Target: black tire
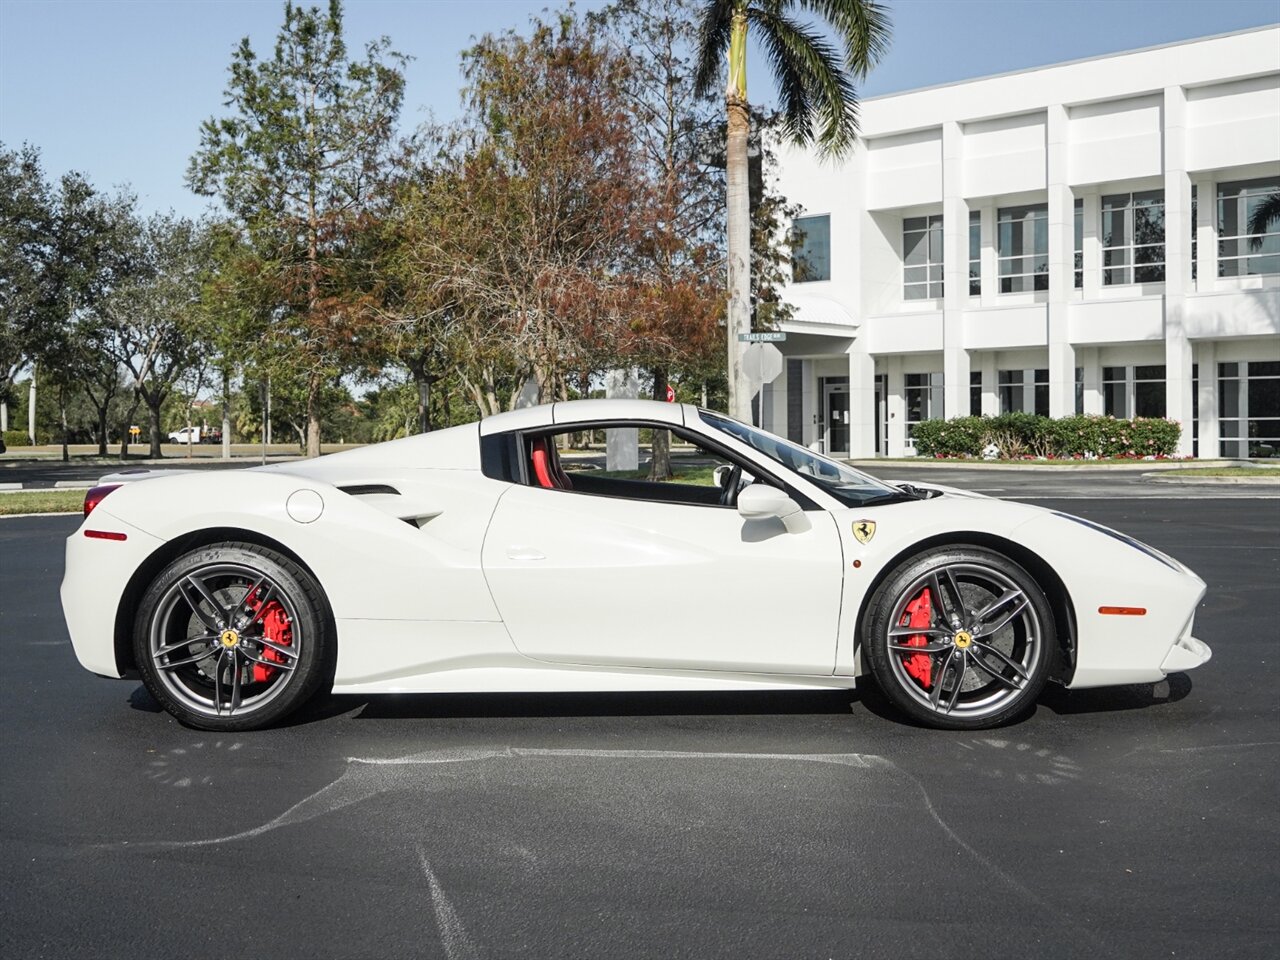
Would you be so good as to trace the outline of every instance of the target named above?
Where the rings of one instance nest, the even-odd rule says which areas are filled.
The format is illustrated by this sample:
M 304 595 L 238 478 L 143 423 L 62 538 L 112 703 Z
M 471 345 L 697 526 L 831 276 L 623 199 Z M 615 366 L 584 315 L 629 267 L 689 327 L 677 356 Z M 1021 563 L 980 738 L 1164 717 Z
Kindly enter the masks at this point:
M 942 729 L 983 729 L 1012 723 L 1030 712 L 1048 679 L 1057 650 L 1056 628 L 1050 605 L 1038 583 L 1025 569 L 1000 553 L 979 546 L 957 545 L 930 549 L 899 564 L 879 586 L 868 605 L 863 624 L 862 653 L 877 685 L 893 706 L 919 724 Z
M 239 731 L 263 728 L 287 716 L 331 682 L 336 650 L 330 607 L 318 583 L 304 568 L 276 551 L 248 543 L 226 542 L 200 547 L 173 560 L 153 581 L 137 607 L 133 632 L 135 660 L 149 693 L 171 714 L 186 726 L 212 731 Z

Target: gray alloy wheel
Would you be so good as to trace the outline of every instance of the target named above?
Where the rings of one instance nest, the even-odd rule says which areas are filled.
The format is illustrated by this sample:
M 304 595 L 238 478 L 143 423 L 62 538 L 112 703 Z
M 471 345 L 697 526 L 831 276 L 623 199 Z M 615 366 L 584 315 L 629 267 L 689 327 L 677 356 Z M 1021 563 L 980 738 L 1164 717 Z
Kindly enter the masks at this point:
M 251 544 L 225 543 L 199 548 L 175 560 L 155 579 L 139 605 L 135 621 L 134 648 L 136 661 L 148 689 L 164 708 L 186 725 L 209 730 L 245 730 L 264 726 L 286 715 L 313 695 L 325 679 L 333 645 L 327 605 L 318 585 L 304 569 L 276 552 Z
M 1042 590 L 1024 569 L 999 553 L 976 547 L 948 547 L 929 551 L 902 564 L 883 582 L 872 601 L 863 634 L 863 648 L 875 680 L 888 699 L 911 718 L 929 726 L 957 729 L 977 729 L 1009 723 L 1030 710 L 1047 680 L 1057 645 L 1053 616 Z

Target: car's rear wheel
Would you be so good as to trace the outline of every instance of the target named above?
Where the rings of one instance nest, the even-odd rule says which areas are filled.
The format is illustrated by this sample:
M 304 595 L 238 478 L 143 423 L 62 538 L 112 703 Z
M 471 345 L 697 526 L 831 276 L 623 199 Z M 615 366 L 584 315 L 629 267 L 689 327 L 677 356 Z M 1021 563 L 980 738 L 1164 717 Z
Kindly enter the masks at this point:
M 904 562 L 885 579 L 870 602 L 863 632 L 863 652 L 876 682 L 889 701 L 914 720 L 933 727 L 956 729 L 980 729 L 1009 723 L 1029 712 L 1047 681 L 1057 645 L 1052 611 L 1041 587 L 1021 566 L 999 553 L 979 547 L 951 546 L 930 550 Z
M 217 543 L 194 550 L 170 562 L 144 594 L 135 617 L 134 644 L 135 659 L 148 690 L 167 711 L 188 726 L 209 730 L 232 731 L 260 728 L 283 718 L 311 697 L 329 678 L 334 649 L 331 620 L 322 589 L 305 569 L 277 552 L 247 543 Z

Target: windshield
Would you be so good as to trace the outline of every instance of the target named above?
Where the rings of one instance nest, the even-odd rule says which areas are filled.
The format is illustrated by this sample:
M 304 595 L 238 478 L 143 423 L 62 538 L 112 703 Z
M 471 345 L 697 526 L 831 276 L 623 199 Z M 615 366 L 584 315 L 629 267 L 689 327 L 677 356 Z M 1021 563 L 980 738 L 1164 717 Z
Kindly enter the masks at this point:
M 792 472 L 799 474 L 845 504 L 853 507 L 911 499 L 900 490 L 842 463 L 816 453 L 792 442 L 727 417 L 704 410 L 698 410 L 702 420 L 710 426 L 747 444 Z

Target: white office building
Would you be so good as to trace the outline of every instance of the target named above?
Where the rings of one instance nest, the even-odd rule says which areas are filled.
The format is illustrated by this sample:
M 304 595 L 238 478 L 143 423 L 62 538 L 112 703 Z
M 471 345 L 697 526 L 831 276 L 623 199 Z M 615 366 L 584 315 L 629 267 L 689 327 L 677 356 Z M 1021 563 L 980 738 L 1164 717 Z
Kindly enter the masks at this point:
M 803 150 L 781 148 L 775 173 L 778 189 L 804 212 L 794 223 L 801 241 L 784 298 L 796 308 L 786 331 L 784 374 L 761 392 L 762 425 L 840 457 L 910 454 L 912 426 L 921 419 L 1014 411 L 1168 417 L 1183 423 L 1182 454 L 1206 456 L 1280 455 L 1280 219 L 1251 237 L 1246 226 L 1253 210 L 1280 188 L 1280 25 L 868 99 L 861 104 L 861 143 L 838 165 Z

